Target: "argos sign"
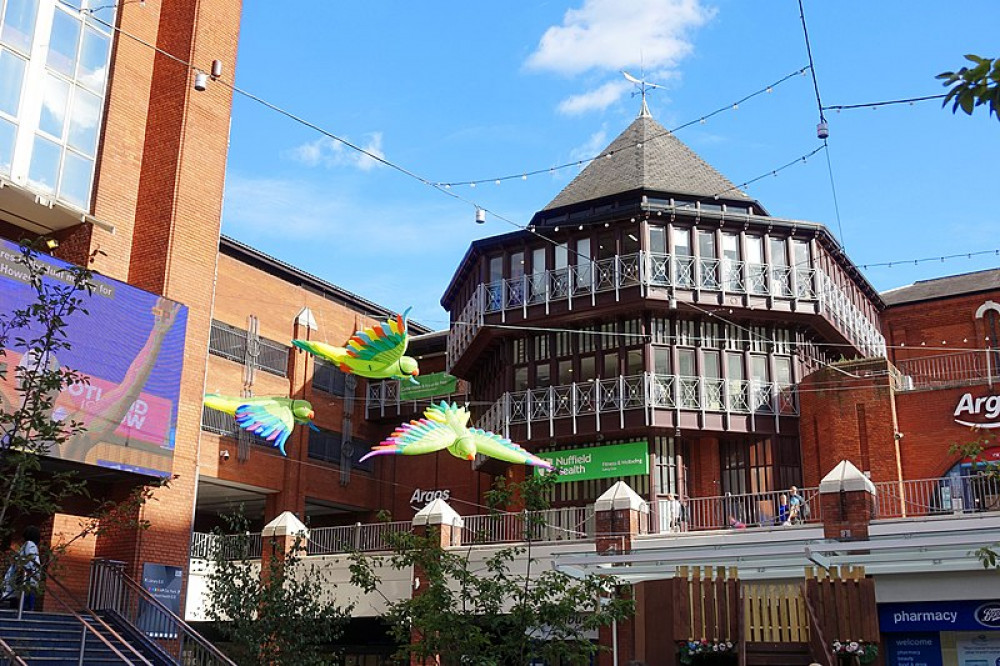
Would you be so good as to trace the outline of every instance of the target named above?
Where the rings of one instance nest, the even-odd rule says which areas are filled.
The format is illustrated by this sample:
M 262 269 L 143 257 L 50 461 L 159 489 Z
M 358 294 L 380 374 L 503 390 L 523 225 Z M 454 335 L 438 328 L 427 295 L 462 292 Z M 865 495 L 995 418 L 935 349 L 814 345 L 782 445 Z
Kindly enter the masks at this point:
M 967 392 L 960 399 L 954 411 L 954 419 L 956 423 L 966 426 L 980 428 L 1000 428 L 1000 395 L 995 395 L 975 397 Z

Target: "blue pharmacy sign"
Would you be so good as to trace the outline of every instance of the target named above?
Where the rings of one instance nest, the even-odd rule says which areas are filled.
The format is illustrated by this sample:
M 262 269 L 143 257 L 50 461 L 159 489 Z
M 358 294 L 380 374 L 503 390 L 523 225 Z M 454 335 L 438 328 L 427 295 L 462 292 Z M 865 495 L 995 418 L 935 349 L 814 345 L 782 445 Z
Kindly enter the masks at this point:
M 963 600 L 911 603 L 894 603 L 878 604 L 880 628 L 883 633 L 959 631 L 979 631 L 1000 629 L 1000 600 Z

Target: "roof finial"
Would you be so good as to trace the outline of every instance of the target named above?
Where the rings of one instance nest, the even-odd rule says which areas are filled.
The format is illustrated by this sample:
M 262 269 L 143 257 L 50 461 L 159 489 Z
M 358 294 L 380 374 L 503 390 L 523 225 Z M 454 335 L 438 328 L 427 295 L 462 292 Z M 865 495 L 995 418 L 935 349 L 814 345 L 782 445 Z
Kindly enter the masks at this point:
M 642 101 L 638 117 L 651 117 L 646 100 L 647 89 L 657 89 L 662 88 L 662 86 L 648 82 L 644 78 L 640 79 L 633 76 L 622 69 L 623 76 L 637 87 L 638 91 L 633 93 L 633 96 L 637 94 L 641 95 Z

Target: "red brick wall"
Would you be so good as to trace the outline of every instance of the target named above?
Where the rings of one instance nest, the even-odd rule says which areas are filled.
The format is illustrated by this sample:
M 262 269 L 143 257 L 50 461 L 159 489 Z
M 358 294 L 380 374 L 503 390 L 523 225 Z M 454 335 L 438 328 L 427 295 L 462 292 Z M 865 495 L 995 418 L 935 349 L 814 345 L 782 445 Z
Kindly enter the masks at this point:
M 888 363 L 877 359 L 838 366 L 841 370 L 826 368 L 807 376 L 800 386 L 800 438 L 802 453 L 803 486 L 814 487 L 841 460 L 848 460 L 863 471 L 870 471 L 873 482 L 897 479 L 896 446 L 896 421 L 893 402 L 893 392 L 889 385 Z
M 1000 290 L 996 291 L 894 306 L 884 311 L 881 318 L 883 331 L 890 349 L 890 359 L 896 362 L 909 358 L 958 352 L 966 348 L 985 349 L 985 332 L 982 321 L 975 318 L 976 311 L 987 300 L 1000 301 Z

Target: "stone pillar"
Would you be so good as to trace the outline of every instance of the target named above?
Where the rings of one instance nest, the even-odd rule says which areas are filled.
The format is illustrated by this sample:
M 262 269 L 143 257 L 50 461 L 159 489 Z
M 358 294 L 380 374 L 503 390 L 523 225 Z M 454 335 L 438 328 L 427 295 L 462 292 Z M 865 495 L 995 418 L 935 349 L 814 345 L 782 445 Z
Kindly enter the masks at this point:
M 825 538 L 844 541 L 867 540 L 869 535 L 869 525 L 875 513 L 876 501 L 876 487 L 851 461 L 843 460 L 823 478 L 819 485 L 820 500 Z
M 461 545 L 461 538 L 464 521 L 459 514 L 442 499 L 438 498 L 429 503 L 416 514 L 412 520 L 413 529 L 416 535 L 437 539 L 442 549 Z M 411 590 L 412 598 L 417 598 L 428 589 L 426 573 L 418 566 L 414 566 Z M 422 659 L 412 654 L 410 662 L 411 666 L 438 666 L 439 660 L 436 655 Z M 417 642 L 421 634 L 414 628 L 411 633 L 411 642 Z
M 304 548 L 308 538 L 309 530 L 292 512 L 285 511 L 265 526 L 262 531 L 261 578 L 265 579 L 278 569 L 298 543 L 299 548 Z
M 630 554 L 634 538 L 648 529 L 649 505 L 624 482 L 619 481 L 597 499 L 594 506 L 596 528 L 595 537 L 597 554 L 615 555 Z M 637 605 L 636 614 L 632 619 L 618 623 L 617 627 L 602 627 L 599 633 L 600 644 L 609 650 L 600 654 L 598 662 L 600 666 L 618 666 L 637 658 L 637 637 L 642 638 L 646 633 L 636 629 L 644 622 L 643 609 Z M 619 595 L 633 595 L 631 587 L 619 589 Z M 616 641 L 618 663 L 613 662 Z

